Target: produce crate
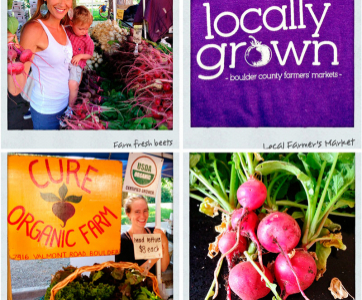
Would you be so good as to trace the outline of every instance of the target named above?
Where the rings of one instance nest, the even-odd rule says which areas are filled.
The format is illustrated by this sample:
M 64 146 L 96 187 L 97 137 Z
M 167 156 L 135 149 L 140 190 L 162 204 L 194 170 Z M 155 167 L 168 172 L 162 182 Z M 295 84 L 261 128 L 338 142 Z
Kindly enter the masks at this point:
M 134 269 L 142 273 L 145 270 L 139 266 L 139 265 L 135 263 L 123 262 L 119 262 L 117 263 L 112 261 L 108 261 L 101 264 L 90 266 L 86 266 L 79 268 L 66 278 L 62 281 L 58 283 L 53 287 L 51 291 L 50 300 L 55 300 L 55 294 L 69 283 L 73 281 L 76 277 L 84 272 L 99 271 L 107 267 L 122 268 Z M 152 279 L 153 285 L 153 290 L 156 295 L 161 298 L 159 290 L 158 285 L 157 277 L 151 273 L 148 273 L 146 276 Z

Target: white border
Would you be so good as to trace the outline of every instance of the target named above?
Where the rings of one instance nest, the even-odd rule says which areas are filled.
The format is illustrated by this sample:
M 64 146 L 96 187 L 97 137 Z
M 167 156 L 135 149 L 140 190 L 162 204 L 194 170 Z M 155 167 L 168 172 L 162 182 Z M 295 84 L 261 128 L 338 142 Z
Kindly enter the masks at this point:
M 6 69 L 7 61 L 7 20 L 6 16 L 7 8 L 7 1 L 1 0 L 1 17 L 0 30 L 2 43 L 1 44 L 1 121 L 1 141 L 2 149 L 9 149 L 13 148 L 20 149 L 40 149 L 52 147 L 52 148 L 81 149 L 88 148 L 96 150 L 101 149 L 119 151 L 131 151 L 135 150 L 146 151 L 150 149 L 165 150 L 177 149 L 179 146 L 179 127 L 180 121 L 178 112 L 180 105 L 179 90 L 180 92 L 179 79 L 179 66 L 176 62 L 180 59 L 180 43 L 179 39 L 174 38 L 173 48 L 174 50 L 174 64 L 173 89 L 174 93 L 173 97 L 174 105 L 174 127 L 172 131 L 154 130 L 108 130 L 76 131 L 72 130 L 66 131 L 57 131 L 15 130 L 8 130 L 7 85 L 7 73 Z M 136 139 L 140 142 L 149 140 L 153 143 L 153 147 L 141 148 L 114 148 L 114 142 L 126 144 L 127 143 L 133 144 Z M 177 37 L 180 33 L 178 6 L 179 2 L 175 2 L 173 13 L 174 23 L 174 36 Z M 172 146 L 159 146 L 155 147 L 154 140 L 159 141 L 172 140 Z
M 184 139 L 184 144 L 185 148 L 206 148 L 210 149 L 237 148 L 263 148 L 263 142 L 265 145 L 290 141 L 294 141 L 299 143 L 320 140 L 347 140 L 353 138 L 357 141 L 353 147 L 344 147 L 344 149 L 357 149 L 361 148 L 361 110 L 362 80 L 361 64 L 362 26 L 361 17 L 362 13 L 362 9 L 361 1 L 354 1 L 355 7 L 354 11 L 355 19 L 354 27 L 355 35 L 354 53 L 355 67 L 354 87 L 355 91 L 354 110 L 354 128 L 277 128 L 271 127 L 249 128 L 191 128 L 191 86 L 191 59 L 190 55 L 191 51 L 191 0 L 183 1 L 184 12 L 183 53 L 189 54 L 184 56 L 184 60 L 185 70 L 190 70 L 185 72 L 182 77 L 183 81 L 184 117 L 185 121 L 183 125 Z M 295 149 L 284 149 L 284 151 L 299 151 Z M 337 151 L 341 148 L 334 148 L 330 151 Z

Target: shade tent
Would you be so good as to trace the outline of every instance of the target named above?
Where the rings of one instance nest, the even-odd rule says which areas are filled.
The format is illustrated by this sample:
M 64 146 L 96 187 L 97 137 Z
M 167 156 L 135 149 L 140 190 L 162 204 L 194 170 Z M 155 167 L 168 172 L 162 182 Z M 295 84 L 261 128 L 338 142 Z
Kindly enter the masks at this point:
M 107 159 L 121 161 L 123 166 L 123 177 L 127 167 L 128 157 L 129 153 L 31 153 L 34 155 L 54 156 L 67 157 L 74 157 L 87 158 L 92 159 L 90 158 L 103 159 Z M 156 153 L 143 153 L 145 154 L 157 157 L 164 159 L 161 176 L 163 178 L 173 178 L 173 163 L 172 154 Z

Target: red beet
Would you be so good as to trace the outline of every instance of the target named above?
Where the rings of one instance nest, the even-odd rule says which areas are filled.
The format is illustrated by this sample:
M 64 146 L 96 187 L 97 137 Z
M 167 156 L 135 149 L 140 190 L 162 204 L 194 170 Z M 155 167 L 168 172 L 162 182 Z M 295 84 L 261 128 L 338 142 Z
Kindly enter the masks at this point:
M 75 213 L 75 209 L 73 205 L 71 203 L 67 202 L 58 202 L 54 204 L 53 203 L 52 210 L 54 214 L 54 215 L 64 222 L 64 224 L 62 227 L 64 228 L 66 225 L 67 220 L 71 218 Z
M 7 66 L 7 71 L 9 75 L 18 75 L 23 73 L 24 71 L 24 64 L 20 62 L 9 62 Z
M 32 58 L 33 53 L 30 49 L 27 49 L 23 50 L 20 56 L 20 58 L 19 58 L 22 63 L 29 62 L 27 61 L 32 62 L 32 61 L 31 57 Z

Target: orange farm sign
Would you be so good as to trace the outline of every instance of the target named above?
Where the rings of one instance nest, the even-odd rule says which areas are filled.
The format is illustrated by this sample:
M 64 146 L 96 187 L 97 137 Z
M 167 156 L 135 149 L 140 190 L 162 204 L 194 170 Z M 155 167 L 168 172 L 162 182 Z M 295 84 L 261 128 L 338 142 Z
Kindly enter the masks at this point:
M 120 241 L 122 194 L 122 163 L 118 161 L 81 159 L 38 156 L 8 156 L 8 210 L 7 214 L 9 253 L 11 259 L 21 260 L 110 255 L 118 254 L 120 250 Z

